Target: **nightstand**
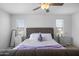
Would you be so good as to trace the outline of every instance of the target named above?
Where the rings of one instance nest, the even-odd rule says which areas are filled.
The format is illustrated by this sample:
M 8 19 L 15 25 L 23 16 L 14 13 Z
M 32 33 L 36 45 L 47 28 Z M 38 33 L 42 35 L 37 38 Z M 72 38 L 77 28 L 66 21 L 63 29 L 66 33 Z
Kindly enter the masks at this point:
M 72 46 L 73 45 L 73 41 L 71 37 L 63 36 L 65 37 L 58 39 L 60 40 L 60 44 L 66 47 L 67 46 Z
M 16 36 L 15 39 L 14 46 L 15 46 L 19 45 L 22 41 L 22 39 L 20 35 Z

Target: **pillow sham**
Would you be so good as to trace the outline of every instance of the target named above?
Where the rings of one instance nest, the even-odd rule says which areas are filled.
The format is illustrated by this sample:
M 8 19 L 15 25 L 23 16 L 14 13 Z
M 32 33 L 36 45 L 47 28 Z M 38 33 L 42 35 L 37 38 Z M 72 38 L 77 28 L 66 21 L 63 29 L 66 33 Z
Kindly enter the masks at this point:
M 33 39 L 37 40 L 40 34 L 38 33 L 33 33 L 31 34 L 29 39 L 32 39 L 35 40 Z
M 29 39 L 31 39 L 35 40 L 33 39 L 38 40 L 38 39 L 41 35 L 42 39 L 41 38 L 39 39 L 43 41 L 48 40 L 52 40 L 52 36 L 51 33 L 33 33 L 31 34 Z
M 43 40 L 52 40 L 52 36 L 51 33 L 41 33 L 41 34 L 43 38 Z

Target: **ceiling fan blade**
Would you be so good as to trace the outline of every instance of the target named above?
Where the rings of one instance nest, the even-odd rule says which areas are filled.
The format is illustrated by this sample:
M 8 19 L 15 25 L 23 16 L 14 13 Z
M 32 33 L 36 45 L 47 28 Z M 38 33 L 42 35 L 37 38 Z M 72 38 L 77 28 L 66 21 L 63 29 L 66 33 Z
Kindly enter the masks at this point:
M 53 6 L 61 6 L 65 3 L 51 3 L 48 5 Z
M 34 11 L 39 9 L 40 8 L 42 7 L 40 6 L 32 10 Z

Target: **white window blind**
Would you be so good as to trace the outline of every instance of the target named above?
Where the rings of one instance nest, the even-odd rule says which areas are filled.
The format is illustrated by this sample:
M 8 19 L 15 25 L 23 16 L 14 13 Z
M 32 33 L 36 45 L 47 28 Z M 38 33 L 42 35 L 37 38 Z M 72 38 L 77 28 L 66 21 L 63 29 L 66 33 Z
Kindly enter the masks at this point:
M 63 27 L 64 25 L 64 20 L 62 19 L 56 19 L 56 27 Z
M 18 20 L 16 20 L 16 27 L 24 27 L 24 20 L 20 19 Z

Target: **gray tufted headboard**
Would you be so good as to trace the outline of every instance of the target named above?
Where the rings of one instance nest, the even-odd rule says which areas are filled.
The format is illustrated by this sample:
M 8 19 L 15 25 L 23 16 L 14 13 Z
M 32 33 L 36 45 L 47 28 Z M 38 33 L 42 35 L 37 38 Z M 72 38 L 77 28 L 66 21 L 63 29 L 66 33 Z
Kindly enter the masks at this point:
M 45 33 L 51 33 L 53 39 L 54 37 L 54 29 L 52 28 L 26 28 L 26 34 L 27 38 L 29 38 L 31 33 L 40 33 L 38 32 Z

